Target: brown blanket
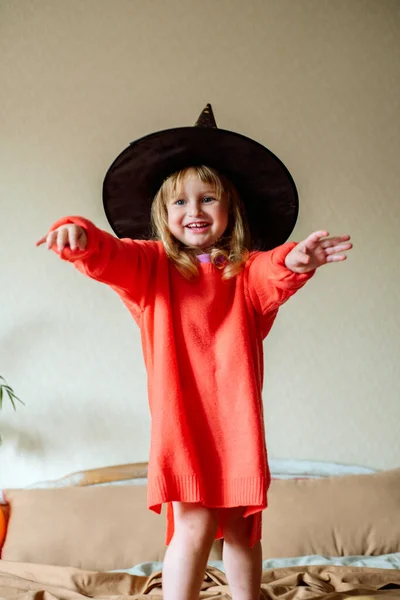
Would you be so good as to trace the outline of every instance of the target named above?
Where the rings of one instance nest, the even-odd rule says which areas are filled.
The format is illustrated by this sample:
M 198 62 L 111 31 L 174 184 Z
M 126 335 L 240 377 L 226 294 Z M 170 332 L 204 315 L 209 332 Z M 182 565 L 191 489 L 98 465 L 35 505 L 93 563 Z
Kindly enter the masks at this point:
M 162 600 L 160 572 L 148 577 L 134 576 L 122 573 L 105 573 L 45 565 L 0 561 L 0 598 L 10 600 L 81 600 L 88 597 L 115 600 Z M 400 571 L 379 569 L 361 568 L 311 566 L 286 568 L 264 571 L 260 599 L 277 600 L 309 600 L 313 599 L 340 600 L 355 598 L 366 600 L 392 598 L 400 599 Z M 227 600 L 231 598 L 224 574 L 217 569 L 209 568 L 204 579 L 201 596 L 201 600 Z

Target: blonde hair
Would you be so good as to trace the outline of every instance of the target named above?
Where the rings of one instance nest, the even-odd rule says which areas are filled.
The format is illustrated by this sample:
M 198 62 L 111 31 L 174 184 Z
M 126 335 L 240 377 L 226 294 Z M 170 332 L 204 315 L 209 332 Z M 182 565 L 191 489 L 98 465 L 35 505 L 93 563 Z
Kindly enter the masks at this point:
M 231 182 L 225 177 L 212 168 L 203 165 L 188 167 L 173 174 L 164 181 L 154 198 L 151 209 L 151 215 L 154 237 L 161 240 L 168 256 L 175 264 L 178 270 L 189 280 L 199 274 L 196 257 L 199 253 L 199 249 L 186 246 L 174 237 L 168 228 L 168 212 L 167 207 L 169 202 L 187 175 L 194 174 L 203 182 L 211 184 L 215 187 L 216 196 L 220 199 L 223 194 L 227 194 L 229 210 L 228 225 L 223 235 L 214 245 L 210 253 L 211 262 L 218 268 L 223 269 L 222 279 L 230 279 L 237 275 L 242 269 L 249 255 L 248 247 L 250 242 L 247 224 L 243 215 L 243 207 L 238 193 Z

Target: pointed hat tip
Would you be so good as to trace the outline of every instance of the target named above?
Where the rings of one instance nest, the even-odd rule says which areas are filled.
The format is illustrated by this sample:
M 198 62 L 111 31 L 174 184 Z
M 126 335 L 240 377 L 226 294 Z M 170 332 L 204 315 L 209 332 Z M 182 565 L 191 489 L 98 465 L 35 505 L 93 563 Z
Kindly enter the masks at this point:
M 217 126 L 213 112 L 212 107 L 210 103 L 208 103 L 203 110 L 196 122 L 194 126 L 201 127 L 217 128 Z

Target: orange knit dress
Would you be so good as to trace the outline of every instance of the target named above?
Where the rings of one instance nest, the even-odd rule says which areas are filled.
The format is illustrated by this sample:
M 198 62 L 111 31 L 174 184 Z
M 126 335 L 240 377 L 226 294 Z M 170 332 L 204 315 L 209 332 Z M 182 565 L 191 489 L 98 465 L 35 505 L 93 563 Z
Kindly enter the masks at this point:
M 296 243 L 287 243 L 268 252 L 252 252 L 241 274 L 227 281 L 222 281 L 222 271 L 210 263 L 199 263 L 199 276 L 191 281 L 184 278 L 168 258 L 161 242 L 119 239 L 99 229 L 89 221 L 80 217 L 66 217 L 56 222 L 51 229 L 73 222 L 87 230 L 88 244 L 85 251 L 72 251 L 66 247 L 61 253 L 61 258 L 74 263 L 76 268 L 88 276 L 111 286 L 120 296 L 140 328 L 143 352 L 148 378 L 148 397 L 151 415 L 151 438 L 148 475 L 148 507 L 159 514 L 163 503 L 168 504 L 166 544 L 172 539 L 174 525 L 171 501 L 200 503 L 209 508 L 245 506 L 245 518 L 253 514 L 250 545 L 254 545 L 261 537 L 261 515 L 267 504 L 267 492 L 270 480 L 265 440 L 262 396 L 263 374 L 263 340 L 270 330 L 280 306 L 301 287 L 315 273 L 295 274 L 284 266 L 284 258 Z M 216 537 L 223 537 L 223 524 L 221 520 Z

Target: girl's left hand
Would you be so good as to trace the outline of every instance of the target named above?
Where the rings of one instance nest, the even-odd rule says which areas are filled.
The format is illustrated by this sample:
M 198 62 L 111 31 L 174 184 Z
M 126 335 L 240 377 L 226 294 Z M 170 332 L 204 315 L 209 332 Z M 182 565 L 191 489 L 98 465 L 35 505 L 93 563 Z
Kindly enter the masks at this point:
M 306 273 L 315 269 L 327 263 L 343 261 L 348 257 L 343 252 L 350 250 L 352 246 L 349 235 L 337 236 L 328 238 L 329 234 L 327 231 L 316 231 L 311 234 L 304 240 L 296 245 L 288 254 L 285 259 L 285 264 L 287 268 L 296 273 Z

